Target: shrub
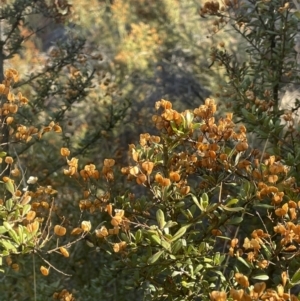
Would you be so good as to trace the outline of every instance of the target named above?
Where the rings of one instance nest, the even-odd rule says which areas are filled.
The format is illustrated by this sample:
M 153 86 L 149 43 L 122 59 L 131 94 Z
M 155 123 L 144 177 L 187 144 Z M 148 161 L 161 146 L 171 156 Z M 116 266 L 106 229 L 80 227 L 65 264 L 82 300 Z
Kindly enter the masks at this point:
M 278 157 L 250 147 L 247 142 L 246 127 L 233 123 L 233 115 L 229 113 L 225 117 L 215 118 L 216 106 L 213 99 L 207 99 L 205 104 L 194 110 L 180 113 L 173 109 L 170 102 L 163 100 L 156 103 L 156 109 L 163 111 L 152 118 L 159 133 L 155 136 L 147 133 L 141 134 L 139 144 L 130 146 L 131 165 L 121 169 L 130 182 L 130 187 L 137 194 L 129 193 L 115 198 L 108 203 L 106 199 L 101 202 L 107 216 L 106 221 L 94 230 L 95 241 L 101 246 L 120 255 L 120 261 L 128 271 L 135 271 L 132 286 L 143 286 L 150 300 L 209 300 L 226 300 L 226 294 L 235 300 L 243 300 L 274 297 L 287 299 L 296 297 L 290 294 L 290 289 L 298 284 L 297 256 L 298 252 L 298 191 L 292 168 L 288 166 Z M 103 168 L 103 176 L 107 178 L 108 166 L 107 160 Z M 81 172 L 81 176 L 86 182 L 92 181 Z M 136 185 L 142 189 L 134 189 Z

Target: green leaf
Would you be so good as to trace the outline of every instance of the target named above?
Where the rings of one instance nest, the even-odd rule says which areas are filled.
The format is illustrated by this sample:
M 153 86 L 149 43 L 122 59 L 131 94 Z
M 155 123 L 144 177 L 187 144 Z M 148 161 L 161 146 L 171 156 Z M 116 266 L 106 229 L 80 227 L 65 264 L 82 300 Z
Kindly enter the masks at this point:
M 169 251 L 170 251 L 171 245 L 170 243 L 165 240 L 161 240 L 161 246 L 165 249 Z
M 160 229 L 164 229 L 162 228 L 164 227 L 166 223 L 165 221 L 164 212 L 160 209 L 158 209 L 156 213 L 156 217 L 157 221 L 158 224 Z
M 129 244 L 130 242 L 130 240 L 128 236 L 123 232 L 121 232 L 120 236 L 122 240 Z
M 215 274 L 219 275 L 221 280 L 223 281 L 221 282 L 225 282 L 226 280 L 226 279 L 222 272 L 217 270 L 213 271 Z
M 240 262 L 244 264 L 247 268 L 251 269 L 251 268 L 250 264 L 241 257 L 239 255 L 238 259 Z
M 4 226 L 0 226 L 0 234 L 3 234 L 7 232 L 7 230 Z
M 8 254 L 13 253 L 17 253 L 17 251 L 16 247 L 13 243 L 6 239 L 0 239 L 0 243 L 5 249 L 8 253 Z
M 213 259 L 215 265 L 219 265 L 220 261 L 220 252 L 216 252 Z
M 8 180 L 5 184 L 5 188 L 13 195 L 15 192 L 15 187 L 12 181 L 10 180 Z
M 244 211 L 244 208 L 242 207 L 228 207 L 225 205 L 221 205 L 221 208 L 225 210 L 225 211 L 236 212 Z
M 24 243 L 25 236 L 23 232 L 23 228 L 25 228 L 21 225 L 18 225 L 18 230 L 19 240 L 20 244 Z
M 193 282 L 189 282 L 183 281 L 182 280 L 181 285 L 186 288 L 190 288 L 194 286 L 196 284 Z
M 16 230 L 10 230 L 9 233 L 10 237 L 19 245 L 20 245 L 20 240 L 18 234 L 14 231 Z
M 255 115 L 252 114 L 244 108 L 242 108 L 241 111 L 245 118 L 250 122 L 255 122 L 256 120 L 256 119 Z
M 148 260 L 147 263 L 150 264 L 154 264 L 160 257 L 164 252 L 164 250 L 161 250 L 151 256 Z
M 188 220 L 192 220 L 193 219 L 193 215 L 189 209 L 186 209 L 186 216 Z
M 3 224 L 3 225 L 8 231 L 14 229 L 12 227 L 8 222 L 4 221 Z
M 295 285 L 300 284 L 300 269 L 298 269 L 292 277 L 290 282 L 291 282 L 292 285 Z
M 178 271 L 174 271 L 171 275 L 171 277 L 176 277 L 178 275 L 182 275 L 182 272 Z
M 155 243 L 159 245 L 161 245 L 161 240 L 158 235 L 154 234 L 152 235 L 151 236 L 151 240 Z
M 182 243 L 181 240 L 178 240 L 172 244 L 172 252 L 173 254 L 177 254 L 178 252 L 179 251 L 180 251 L 182 247 Z
M 217 237 L 221 239 L 222 239 L 226 240 L 231 241 L 231 238 L 229 237 L 221 236 L 217 235 L 219 236 L 215 236 Z
M 175 226 L 178 225 L 177 222 L 172 221 L 168 221 L 165 225 L 164 228 L 170 228 Z
M 243 221 L 243 217 L 235 217 L 231 219 L 226 222 L 226 224 L 235 225 L 239 224 Z
M 11 198 L 7 200 L 5 204 L 6 207 L 8 211 L 11 211 L 14 205 L 14 203 L 12 198 Z
M 22 215 L 23 216 L 24 216 L 30 211 L 31 207 L 31 205 L 29 204 L 27 204 L 23 206 Z
M 203 206 L 207 207 L 208 203 L 209 203 L 209 199 L 207 193 L 203 193 L 201 197 L 201 201 L 203 202 Z
M 7 154 L 7 153 L 2 151 L 1 153 L 0 151 L 0 158 L 2 158 L 6 156 Z
M 254 208 L 261 208 L 270 209 L 274 209 L 274 206 L 266 204 L 262 204 L 261 203 L 253 205 Z
M 262 244 L 262 248 L 265 254 L 265 255 L 269 261 L 271 259 L 272 255 L 271 247 L 266 245 L 267 244 Z
M 192 129 L 197 129 L 201 127 L 201 123 L 194 123 L 192 127 Z
M 226 206 L 230 206 L 235 204 L 238 203 L 239 200 L 237 199 L 233 199 L 229 200 L 226 204 Z
M 198 200 L 195 195 L 191 194 L 190 194 L 192 198 L 193 201 L 198 208 L 202 211 L 200 204 Z
M 175 241 L 177 240 L 185 234 L 187 229 L 186 227 L 183 227 L 179 229 L 173 236 L 171 240 L 171 242 Z
M 295 13 L 294 11 L 294 16 L 298 18 L 299 20 L 300 18 L 300 11 L 296 11 Z
M 138 244 L 142 239 L 142 231 L 139 229 L 138 229 L 135 234 L 135 239 Z
M 181 131 L 177 128 L 177 124 L 173 121 L 170 121 L 170 123 L 171 127 L 174 132 L 175 133 L 179 135 L 182 134 L 183 134 L 185 133 Z
M 152 242 L 163 247 L 164 248 L 169 251 L 171 246 L 171 244 L 166 240 L 165 239 L 163 235 L 162 234 L 160 238 L 157 234 L 152 234 L 150 237 Z
M 13 228 L 12 225 L 5 221 L 4 220 L 3 225 L 7 230 L 8 232 L 10 237 L 19 245 L 20 243 L 19 237 L 18 235 Z
M 188 127 L 193 121 L 194 117 L 194 114 L 189 110 L 187 110 L 185 115 L 187 122 Z M 183 115 L 182 115 L 183 117 L 185 116 Z
M 200 264 L 194 269 L 194 275 L 195 275 L 202 270 L 203 266 L 204 265 Z
M 180 201 L 175 204 L 175 208 L 179 208 L 184 207 L 186 203 L 184 201 Z
M 206 243 L 202 241 L 199 246 L 198 249 L 200 253 L 205 250 L 206 252 Z
M 259 274 L 251 276 L 252 279 L 258 280 L 265 281 L 269 279 L 269 276 L 265 274 Z
M 171 254 L 169 254 L 169 258 L 173 260 L 176 260 L 176 256 L 175 256 Z

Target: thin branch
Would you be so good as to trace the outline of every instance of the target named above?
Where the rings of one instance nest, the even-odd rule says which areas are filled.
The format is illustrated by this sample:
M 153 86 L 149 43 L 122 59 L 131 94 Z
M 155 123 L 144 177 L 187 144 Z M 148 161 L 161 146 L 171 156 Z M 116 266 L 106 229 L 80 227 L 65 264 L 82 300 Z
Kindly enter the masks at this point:
M 38 253 L 40 252 L 36 252 L 37 255 L 46 263 L 52 268 L 59 273 L 65 276 L 71 277 L 73 275 L 67 274 L 65 273 L 54 266 L 48 261 L 44 258 L 43 258 L 41 254 Z
M 74 244 L 85 238 L 87 236 L 88 232 L 84 232 L 80 237 L 75 240 L 71 242 L 68 242 L 67 244 L 57 247 L 46 252 L 45 254 L 50 254 L 57 251 L 58 250 L 62 247 L 68 248 Z

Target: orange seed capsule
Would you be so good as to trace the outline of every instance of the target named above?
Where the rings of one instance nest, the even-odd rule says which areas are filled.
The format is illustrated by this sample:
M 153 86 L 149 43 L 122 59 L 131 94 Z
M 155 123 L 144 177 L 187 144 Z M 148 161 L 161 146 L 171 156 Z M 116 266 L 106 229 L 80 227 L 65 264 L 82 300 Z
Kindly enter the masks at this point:
M 7 266 L 8 264 L 9 266 L 13 263 L 12 262 L 11 256 L 7 256 L 6 259 Z
M 13 177 L 18 177 L 20 174 L 20 170 L 19 169 L 15 167 L 12 171 L 11 169 L 11 173 Z
M 91 229 L 91 222 L 89 221 L 82 221 L 81 224 L 81 229 L 85 232 L 89 232 Z
M 65 249 L 67 248 L 61 247 L 59 249 L 63 256 L 65 257 L 69 257 L 69 252 Z
M 20 268 L 18 264 L 16 263 L 15 263 L 11 265 L 11 267 L 15 272 L 19 271 Z
M 106 207 L 106 209 L 109 215 L 111 216 L 112 214 L 112 205 L 110 204 L 109 203 Z
M 57 224 L 54 228 L 54 233 L 58 236 L 64 236 L 66 233 L 66 228 L 62 226 L 58 225 Z
M 79 228 L 75 228 L 71 231 L 71 235 L 78 235 L 82 233 L 83 231 L 83 229 Z
M 145 183 L 147 180 L 147 176 L 144 174 L 139 174 L 136 179 L 137 184 L 141 185 Z
M 40 268 L 41 273 L 45 276 L 48 276 L 49 274 L 49 268 L 47 269 L 46 267 L 42 266 Z
M 36 212 L 34 211 L 29 211 L 26 216 L 26 218 L 28 221 L 32 221 L 35 217 L 36 216 Z
M 165 187 L 170 185 L 171 183 L 170 179 L 166 178 L 163 178 L 160 184 L 162 184 L 160 185 Z
M 154 166 L 154 163 L 150 161 L 146 161 L 142 163 L 142 167 L 147 173 L 149 175 L 151 174 Z
M 107 236 L 108 236 L 109 233 L 108 232 L 107 228 L 104 226 L 103 225 L 100 229 L 96 229 L 95 232 L 97 237 L 99 238 L 103 238 Z
M 8 126 L 9 125 L 14 121 L 14 118 L 10 116 L 6 118 L 6 122 Z
M 5 159 L 5 163 L 10 164 L 14 163 L 13 162 L 13 158 L 9 156 L 8 155 Z
M 182 186 L 180 189 L 180 193 L 183 195 L 187 195 L 190 191 L 190 186 Z
M 249 146 L 248 145 L 246 142 L 240 142 L 236 145 L 236 149 L 239 153 L 240 152 L 247 150 Z
M 10 178 L 5 176 L 5 177 L 2 178 L 4 183 L 6 183 L 12 180 Z
M 217 158 L 216 157 L 216 155 L 215 151 L 210 150 L 208 153 L 210 158 L 213 159 Z
M 158 173 L 155 175 L 155 180 L 157 183 L 161 183 L 163 179 L 162 175 Z
M 36 219 L 34 222 L 27 225 L 26 227 L 29 233 L 32 233 L 37 231 L 39 227 L 39 223 Z
M 111 223 L 114 227 L 118 226 L 122 221 L 122 217 L 118 216 L 116 216 L 112 218 Z
M 173 172 L 173 171 L 169 173 L 170 180 L 174 182 L 178 182 L 180 179 L 180 174 L 177 172 Z
M 218 236 L 222 235 L 222 232 L 218 229 L 212 229 L 211 231 L 212 235 L 217 236 Z
M 70 150 L 67 148 L 61 148 L 60 152 L 62 156 L 67 157 L 70 155 Z
M 88 196 L 90 195 L 90 192 L 87 190 L 86 189 L 83 193 L 83 195 L 85 199 L 89 197 Z

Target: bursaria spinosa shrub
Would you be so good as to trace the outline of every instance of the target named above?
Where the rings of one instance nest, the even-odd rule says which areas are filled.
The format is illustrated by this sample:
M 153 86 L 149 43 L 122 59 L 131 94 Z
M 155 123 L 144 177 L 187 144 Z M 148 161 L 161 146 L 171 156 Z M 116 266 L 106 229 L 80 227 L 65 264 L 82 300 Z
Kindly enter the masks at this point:
M 63 173 L 77 180 L 85 190 L 85 199 L 79 202 L 80 209 L 100 216 L 99 225 L 92 225 L 90 232 L 95 246 L 113 254 L 119 254 L 119 268 L 128 270 L 133 276 L 132 287 L 143 287 L 146 299 L 157 300 L 298 300 L 291 291 L 299 282 L 300 273 L 297 269 L 299 252 L 298 245 L 300 237 L 298 187 L 291 166 L 287 166 L 279 157 L 250 147 L 247 141 L 247 128 L 241 124 L 234 124 L 232 112 L 216 118 L 217 107 L 213 99 L 206 99 L 205 104 L 194 109 L 181 112 L 174 110 L 171 102 L 164 100 L 158 101 L 155 106 L 157 113 L 151 118 L 158 133 L 154 135 L 147 133 L 141 134 L 138 144 L 129 146 L 130 164 L 120 170 L 129 183 L 127 192 L 116 196 L 107 192 L 99 193 L 98 181 L 106 180 L 109 186 L 113 184 L 116 171 L 114 159 L 105 159 L 101 172 L 91 163 L 78 172 L 73 173 L 68 150 L 62 150 L 69 166 Z
M 37 258 L 37 262 L 41 262 L 40 271 L 44 276 L 48 276 L 51 269 L 62 274 L 67 275 L 45 258 L 55 253 L 66 258 L 70 255 L 70 248 L 77 242 L 85 237 L 90 229 L 88 221 L 82 221 L 80 227 L 71 230 L 64 218 L 55 218 L 57 204 L 56 200 L 57 192 L 52 186 L 44 186 L 40 185 L 36 176 L 26 174 L 26 168 L 21 162 L 17 153 L 12 157 L 2 150 L 0 154 L 2 166 L 0 185 L 1 196 L 0 201 L 0 264 L 1 272 L 19 271 L 18 257 L 25 256 L 31 254 Z M 59 134 L 63 131 L 58 123 L 52 122 L 38 128 L 18 123 L 18 117 L 17 112 L 27 106 L 30 100 L 23 96 L 21 92 L 15 93 L 11 86 L 19 81 L 19 73 L 13 69 L 7 69 L 5 73 L 5 79 L 0 85 L 0 111 L 1 127 L 7 129 L 10 145 L 26 144 L 33 139 L 47 139 L 47 133 L 52 132 Z M 78 236 L 71 236 L 75 231 Z

